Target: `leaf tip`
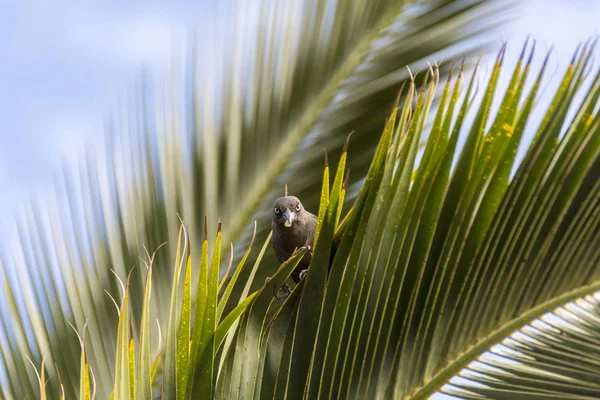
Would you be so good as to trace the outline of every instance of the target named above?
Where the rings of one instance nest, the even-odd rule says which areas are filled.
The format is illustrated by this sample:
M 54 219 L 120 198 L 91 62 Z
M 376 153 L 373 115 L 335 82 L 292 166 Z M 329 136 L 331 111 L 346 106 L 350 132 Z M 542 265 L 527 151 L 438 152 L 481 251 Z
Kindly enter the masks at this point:
M 577 45 L 573 55 L 570 61 L 571 66 L 572 65 L 575 65 L 577 59 L 579 55 L 579 53 L 582 47 L 582 43 L 580 41 Z
M 405 84 L 406 86 L 406 81 L 403 81 L 403 82 L 396 96 L 394 104 L 394 109 L 397 109 L 399 106 L 400 100 L 402 96 L 404 90 Z
M 455 60 L 453 59 L 450 66 L 448 74 L 447 81 L 449 84 L 452 80 L 453 74 L 454 74 L 455 64 Z
M 191 255 L 191 244 L 189 232 L 187 229 L 183 232 L 185 232 L 185 238 L 188 244 L 189 244 L 187 247 L 186 256 L 189 258 Z
M 255 219 L 254 224 L 254 229 L 252 237 L 250 243 L 249 248 L 253 248 L 252 247 L 255 241 L 257 230 L 257 222 Z
M 346 175 L 342 184 L 342 189 L 345 190 L 346 190 L 348 186 L 349 178 L 350 169 L 348 168 L 346 172 Z
M 532 47 L 527 61 L 527 65 L 530 66 L 532 63 L 535 52 L 537 42 L 535 41 L 537 40 L 533 40 L 532 43 Z
M 60 372 L 56 363 L 54 363 L 58 381 L 59 391 L 59 399 L 63 399 L 65 398 L 65 394 L 64 387 L 60 373 Z
M 519 61 L 523 61 L 525 57 L 526 50 L 528 46 L 530 38 L 531 38 L 531 34 L 528 34 L 526 37 L 524 44 L 519 57 Z
M 406 68 L 409 74 L 411 82 L 414 83 L 415 79 L 415 78 L 411 70 L 409 65 L 407 65 Z
M 135 264 L 129 272 L 127 276 L 126 283 L 126 291 L 127 293 L 130 287 L 130 283 L 132 274 L 136 267 L 136 265 Z
M 208 239 L 208 218 L 206 214 L 204 217 L 204 232 L 203 241 L 205 241 L 205 243 Z
M 464 55 L 463 54 L 462 59 L 460 65 L 459 73 L 463 71 L 464 70 L 464 66 L 466 61 L 466 56 Z M 480 63 L 478 62 L 475 64 L 477 65 Z
M 343 153 L 347 153 L 349 145 L 349 143 L 351 138 L 354 133 L 354 131 L 351 131 L 348 135 L 344 144 L 343 149 Z
M 506 52 L 508 42 L 504 42 L 498 54 L 497 60 L 496 63 L 499 67 L 503 65 L 504 59 Z
M 554 49 L 554 46 L 551 46 L 548 50 L 542 63 L 542 68 L 545 68 L 549 61 L 549 59 Z

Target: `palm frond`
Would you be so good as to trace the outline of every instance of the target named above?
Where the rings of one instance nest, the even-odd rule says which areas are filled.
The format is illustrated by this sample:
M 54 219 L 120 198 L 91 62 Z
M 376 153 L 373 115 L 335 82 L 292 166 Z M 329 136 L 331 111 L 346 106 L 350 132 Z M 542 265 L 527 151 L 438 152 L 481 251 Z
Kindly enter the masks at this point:
M 146 85 L 138 94 L 133 119 L 109 121 L 108 132 L 125 132 L 124 136 L 109 135 L 104 157 L 89 151 L 80 171 L 67 171 L 57 183 L 56 197 L 31 206 L 19 224 L 20 244 L 13 256 L 2 253 L 3 284 L 6 288 L 3 311 L 10 309 L 11 318 L 2 318 L 0 329 L 1 364 L 10 373 L 2 382 L 5 397 L 34 397 L 38 390 L 36 376 L 22 359 L 25 354 L 38 361 L 46 353 L 50 369 L 49 386 L 56 393 L 60 375 L 67 398 L 78 392 L 78 381 L 69 375 L 80 363 L 80 347 L 67 321 L 81 329 L 87 322 L 87 340 L 98 345 L 87 348 L 87 359 L 97 382 L 98 396 L 105 397 L 114 377 L 115 342 L 111 334 L 119 323 L 110 296 L 120 298 L 119 285 L 110 270 L 122 277 L 130 275 L 130 291 L 143 294 L 145 278 L 138 256 L 176 236 L 179 224 L 177 212 L 188 222 L 191 243 L 200 242 L 203 215 L 210 215 L 209 226 L 215 226 L 218 216 L 223 220 L 224 243 L 236 242 L 236 249 L 243 249 L 250 238 L 252 220 L 259 220 L 257 240 L 266 237 L 268 226 L 263 210 L 286 181 L 310 209 L 318 205 L 322 147 L 334 157 L 340 155 L 347 132 L 354 129 L 355 156 L 350 158 L 351 182 L 361 182 L 378 139 L 379 124 L 395 98 L 398 85 L 409 77 L 406 64 L 417 70 L 426 67 L 426 60 L 457 56 L 481 49 L 488 39 L 472 40 L 504 20 L 515 1 L 445 0 L 416 4 L 393 1 L 322 1 L 265 2 L 257 6 L 245 3 L 225 17 L 220 30 L 203 32 L 192 52 L 185 94 L 179 97 L 176 90 L 157 102 L 158 112 L 150 110 Z M 150 321 L 158 319 L 166 330 L 171 293 L 174 244 L 169 244 L 155 256 Z M 134 296 L 129 311 L 134 321 L 132 335 L 136 338 L 144 304 L 143 296 Z M 266 262 L 258 275 L 275 269 L 274 259 Z
M 598 364 L 600 357 L 599 351 L 600 303 L 595 296 L 587 296 L 557 309 L 519 330 L 472 363 L 447 385 L 442 388 L 445 393 L 463 398 L 491 398 L 500 399 L 513 397 L 517 394 L 523 398 L 564 398 L 591 399 L 600 397 L 600 368 Z
M 221 227 L 217 231 L 209 270 L 207 232 L 202 243 L 196 301 L 192 307 L 191 292 L 193 251 L 187 250 L 189 240 L 180 227 L 173 274 L 165 347 L 155 357 L 163 366 L 160 394 L 164 398 L 398 398 L 425 399 L 440 390 L 466 398 L 506 397 L 516 394 L 525 398 L 586 396 L 592 398 L 598 394 L 594 355 L 598 319 L 592 294 L 600 290 L 597 267 L 600 260 L 600 71 L 592 75 L 592 51 L 597 42 L 591 40 L 578 49 L 531 140 L 523 140 L 547 65 L 547 57 L 528 86 L 535 44 L 526 56 L 527 44 L 495 111 L 491 113 L 506 48 L 502 48 L 481 99 L 472 100 L 477 73 L 472 74 L 464 91 L 463 72 L 451 73 L 441 91 L 436 111 L 431 114 L 439 83 L 439 70 L 430 67 L 419 89 L 412 80 L 401 105 L 394 104 L 358 195 L 342 222 L 340 210 L 346 194 L 345 180 L 348 156 L 345 146 L 331 184 L 326 162 L 320 198 L 318 236 L 309 273 L 282 303 L 274 295 L 305 254 L 303 249 L 282 264 L 272 280 L 250 295 L 271 236 L 266 239 L 240 294 L 230 299 L 238 305 L 229 312 L 223 308 L 235 280 L 219 279 Z M 133 398 L 138 379 L 156 383 L 155 368 L 149 369 L 148 318 L 151 264 L 147 271 L 142 325 L 135 324 L 144 333 L 140 339 L 131 338 L 130 280 L 123 284 L 114 363 L 114 398 Z M 86 357 L 96 349 L 84 343 L 81 359 L 82 398 L 90 395 Z M 527 152 L 522 160 L 516 160 L 517 150 L 524 141 Z M 457 145 L 461 133 L 467 134 L 463 147 Z M 137 344 L 143 342 L 143 354 L 136 357 Z M 182 290 L 179 277 L 185 264 L 185 276 Z M 498 348 L 512 349 L 498 357 Z M 466 119 L 472 107 L 474 119 Z M 520 334 L 504 339 L 520 328 Z M 462 372 L 462 380 L 452 377 Z
M 471 105 L 472 78 L 459 110 L 457 98 L 462 82 L 462 74 L 446 83 L 431 127 L 426 124 L 438 83 L 438 72 L 431 69 L 429 78 L 418 92 L 411 86 L 402 115 L 412 115 L 407 124 L 398 123 L 396 110 L 390 117 L 364 183 L 334 247 L 322 233 L 315 248 L 333 249 L 332 262 L 312 264 L 306 279 L 269 322 L 254 323 L 251 315 L 241 321 L 217 384 L 218 398 L 290 397 L 295 398 L 428 398 L 481 354 L 520 327 L 563 304 L 599 290 L 598 271 L 600 237 L 598 203 L 600 167 L 600 72 L 594 76 L 581 104 L 574 101 L 590 74 L 591 51 L 596 42 L 587 42 L 576 54 L 528 149 L 513 178 L 511 174 L 547 64 L 546 59 L 529 89 L 526 85 L 534 52 L 520 58 L 496 114 L 489 118 L 505 53 L 502 49 L 473 120 L 465 126 L 463 117 Z M 428 129 L 425 149 L 417 161 L 418 143 Z M 464 147 L 456 147 L 459 132 L 467 131 Z M 256 312 L 263 317 L 272 313 L 268 307 Z M 329 199 L 327 210 L 337 209 L 335 201 Z M 327 267 L 332 269 L 324 282 Z M 321 229 L 328 227 L 324 218 Z

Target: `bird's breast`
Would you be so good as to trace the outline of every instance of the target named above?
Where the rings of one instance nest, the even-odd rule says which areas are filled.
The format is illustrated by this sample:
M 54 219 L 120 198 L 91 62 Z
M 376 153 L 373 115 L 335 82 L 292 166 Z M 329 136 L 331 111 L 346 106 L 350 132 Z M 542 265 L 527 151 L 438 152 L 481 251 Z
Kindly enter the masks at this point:
M 281 232 L 281 236 L 286 245 L 286 247 L 289 251 L 293 251 L 296 248 L 302 247 L 306 244 L 307 234 L 301 225 L 297 224 L 292 224 L 292 226 L 288 228 L 283 228 Z

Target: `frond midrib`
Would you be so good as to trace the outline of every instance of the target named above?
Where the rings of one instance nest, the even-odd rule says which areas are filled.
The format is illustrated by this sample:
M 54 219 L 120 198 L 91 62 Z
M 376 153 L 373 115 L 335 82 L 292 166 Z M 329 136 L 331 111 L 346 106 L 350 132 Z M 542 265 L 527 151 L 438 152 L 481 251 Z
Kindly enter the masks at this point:
M 408 398 L 412 400 L 425 399 L 432 395 L 436 392 L 453 377 L 457 375 L 461 370 L 494 345 L 506 338 L 512 333 L 528 324 L 547 313 L 555 309 L 581 297 L 592 294 L 600 290 L 600 280 L 597 280 L 590 284 L 573 290 L 551 299 L 531 309 L 520 316 L 504 323 L 470 347 L 442 369 L 436 373 L 433 377 L 422 386 L 414 391 Z

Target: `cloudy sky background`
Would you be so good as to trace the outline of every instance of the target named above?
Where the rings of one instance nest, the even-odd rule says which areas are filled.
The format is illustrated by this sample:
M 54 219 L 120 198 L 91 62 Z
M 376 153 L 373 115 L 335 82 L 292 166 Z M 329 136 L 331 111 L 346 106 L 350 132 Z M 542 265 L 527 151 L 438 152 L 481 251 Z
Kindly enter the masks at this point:
M 52 179 L 60 170 L 61 165 L 76 165 L 85 147 L 103 142 L 104 124 L 107 117 L 123 109 L 142 71 L 159 80 L 164 77 L 173 58 L 181 57 L 186 37 L 193 29 L 212 20 L 215 13 L 213 2 L 180 1 L 150 5 L 143 2 L 98 1 L 92 2 L 59 1 L 50 5 L 40 1 L 0 1 L 0 113 L 2 124 L 0 135 L 0 238 L 12 231 L 14 216 L 29 197 L 40 198 L 53 189 Z M 525 8 L 520 19 L 507 26 L 498 35 L 498 48 L 503 40 L 509 40 L 509 62 L 514 60 L 525 37 L 530 34 L 538 40 L 540 51 L 555 45 L 554 69 L 565 66 L 577 43 L 600 31 L 600 0 L 533 0 Z

